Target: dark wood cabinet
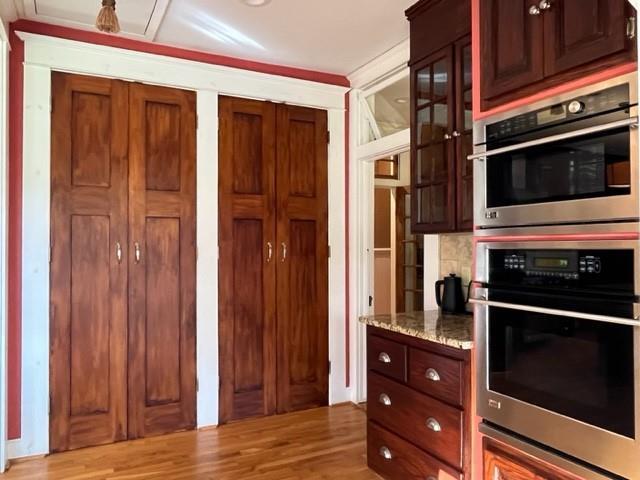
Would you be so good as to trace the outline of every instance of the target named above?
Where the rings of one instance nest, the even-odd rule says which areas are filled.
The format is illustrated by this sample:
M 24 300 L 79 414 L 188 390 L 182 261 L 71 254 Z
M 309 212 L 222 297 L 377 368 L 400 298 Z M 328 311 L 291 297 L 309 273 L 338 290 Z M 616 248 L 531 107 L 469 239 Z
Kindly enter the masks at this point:
M 578 477 L 568 474 L 539 461 L 538 460 L 515 449 L 485 437 L 483 440 L 483 456 L 484 460 L 483 475 L 483 480 L 579 480 Z
M 470 20 L 470 4 L 468 0 L 424 0 L 408 10 L 407 15 L 411 23 L 411 76 L 412 120 L 411 125 L 412 183 L 412 232 L 417 233 L 436 233 L 469 230 L 473 227 L 473 174 L 471 166 L 465 159 L 472 146 L 472 86 Z M 431 35 L 425 36 L 427 27 Z
M 633 9 L 626 0 L 480 0 L 481 74 L 481 85 L 482 109 L 485 110 L 507 102 L 635 58 L 635 22 Z
M 370 326 L 367 329 L 368 374 L 367 381 L 368 453 L 368 466 L 387 479 L 470 478 L 470 425 L 469 410 L 471 386 L 469 351 L 447 346 Z

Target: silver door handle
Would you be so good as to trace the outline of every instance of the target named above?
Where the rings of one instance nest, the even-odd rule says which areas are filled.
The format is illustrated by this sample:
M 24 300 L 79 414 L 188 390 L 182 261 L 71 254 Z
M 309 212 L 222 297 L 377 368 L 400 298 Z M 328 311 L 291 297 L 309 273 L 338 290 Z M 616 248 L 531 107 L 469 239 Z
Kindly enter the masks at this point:
M 425 373 L 426 378 L 434 382 L 438 382 L 442 379 L 441 378 L 439 374 L 436 370 L 432 368 L 428 368 Z
M 454 131 L 452 134 L 453 137 L 456 138 L 460 137 L 461 135 L 461 133 L 457 131 Z
M 378 360 L 383 363 L 388 364 L 392 363 L 391 362 L 391 357 L 385 352 L 381 352 L 378 357 Z
M 267 242 L 267 261 L 268 263 L 271 261 L 273 254 L 273 246 L 271 242 Z
M 391 451 L 386 447 L 384 446 L 379 449 L 379 455 L 383 457 L 386 460 L 391 460 L 393 457 Z
M 431 417 L 427 419 L 426 424 L 427 428 L 437 433 L 442 431 L 441 424 L 440 426 L 439 422 L 434 418 Z
M 122 250 L 120 242 L 116 242 L 116 254 L 117 262 L 120 264 L 122 261 Z
M 541 12 L 540 8 L 536 5 L 531 5 L 529 9 L 529 14 L 532 16 L 537 16 L 541 14 Z
M 525 142 L 480 153 L 470 155 L 466 158 L 470 160 L 489 158 L 487 157 L 503 154 L 536 146 L 543 145 L 555 142 L 579 137 L 624 127 L 633 127 L 638 126 L 638 117 L 633 117 L 628 119 L 613 122 L 603 125 L 599 125 L 543 138 Z
M 141 258 L 141 254 L 140 245 L 138 242 L 134 242 L 135 259 L 135 263 L 137 264 L 140 262 Z
M 452 135 L 451 135 L 447 133 L 448 134 L 444 134 L 444 139 L 447 140 L 447 141 L 452 139 L 453 138 Z
M 386 394 L 382 393 L 379 397 L 379 403 L 380 403 L 386 406 L 390 406 L 391 405 L 391 401 L 390 397 Z
M 282 251 L 282 257 L 281 261 L 284 263 L 287 257 L 287 246 L 285 242 L 283 242 L 281 243 Z
M 551 315 L 595 321 L 607 323 L 640 327 L 640 322 L 638 318 L 632 319 L 580 312 L 561 310 L 534 306 L 515 304 L 486 300 L 479 298 L 474 298 L 470 299 L 471 303 L 485 306 L 501 308 L 529 312 Z
M 539 8 L 542 12 L 543 11 L 551 9 L 552 5 L 552 2 L 549 0 L 541 0 L 539 4 Z

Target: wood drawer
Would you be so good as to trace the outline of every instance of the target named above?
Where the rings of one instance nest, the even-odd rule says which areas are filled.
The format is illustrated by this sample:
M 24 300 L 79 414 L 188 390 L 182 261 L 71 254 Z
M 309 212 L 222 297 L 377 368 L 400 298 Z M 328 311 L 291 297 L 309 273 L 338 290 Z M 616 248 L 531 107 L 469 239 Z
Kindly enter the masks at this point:
M 414 388 L 429 394 L 449 403 L 459 406 L 463 406 L 463 387 L 462 383 L 464 364 L 463 362 L 432 353 L 417 349 L 411 348 L 409 352 L 409 384 Z
M 390 432 L 369 421 L 367 431 L 367 454 L 368 466 L 386 479 L 393 480 L 462 480 L 462 474 L 439 461 L 435 458 Z
M 367 353 L 368 369 L 373 370 L 387 376 L 403 382 L 407 381 L 407 347 L 393 341 L 374 336 L 369 336 L 368 339 Z
M 368 418 L 394 432 L 457 469 L 463 469 L 462 461 L 464 413 L 458 409 L 426 395 L 415 391 L 410 388 L 371 372 L 368 377 L 368 399 L 367 408 Z

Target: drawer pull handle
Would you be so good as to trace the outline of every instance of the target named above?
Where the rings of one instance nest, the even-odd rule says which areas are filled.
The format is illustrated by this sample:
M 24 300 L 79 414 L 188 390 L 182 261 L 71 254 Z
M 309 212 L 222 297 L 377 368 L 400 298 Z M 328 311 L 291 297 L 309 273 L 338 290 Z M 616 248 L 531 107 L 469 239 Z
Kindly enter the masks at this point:
M 378 360 L 383 363 L 387 364 L 391 363 L 391 357 L 385 352 L 381 352 L 378 357 Z
M 435 432 L 441 432 L 442 430 L 441 426 L 437 420 L 431 417 L 427 419 L 426 424 L 427 428 Z
M 425 374 L 426 378 L 434 382 L 438 382 L 442 379 L 441 378 L 439 374 L 435 369 L 431 368 L 427 369 Z
M 391 460 L 393 457 L 391 451 L 386 447 L 384 446 L 380 448 L 379 452 L 380 456 L 384 458 L 386 460 Z
M 379 397 L 379 403 L 380 403 L 386 406 L 390 406 L 391 405 L 391 401 L 390 397 L 386 394 L 382 393 Z

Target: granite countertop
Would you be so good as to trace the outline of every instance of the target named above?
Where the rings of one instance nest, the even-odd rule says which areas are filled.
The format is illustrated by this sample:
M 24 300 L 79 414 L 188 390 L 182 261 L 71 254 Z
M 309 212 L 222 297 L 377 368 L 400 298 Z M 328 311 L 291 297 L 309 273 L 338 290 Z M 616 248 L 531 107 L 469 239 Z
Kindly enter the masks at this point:
M 395 314 L 391 315 L 374 315 L 360 317 L 360 322 L 368 325 L 422 339 L 449 346 L 465 350 L 473 349 L 473 316 L 469 314 L 449 314 L 443 313 L 439 310 L 429 310 Z

